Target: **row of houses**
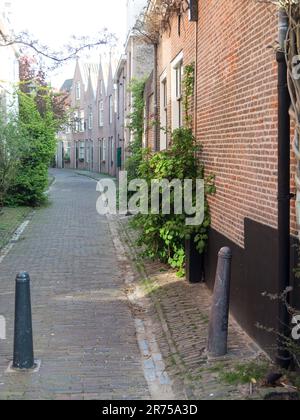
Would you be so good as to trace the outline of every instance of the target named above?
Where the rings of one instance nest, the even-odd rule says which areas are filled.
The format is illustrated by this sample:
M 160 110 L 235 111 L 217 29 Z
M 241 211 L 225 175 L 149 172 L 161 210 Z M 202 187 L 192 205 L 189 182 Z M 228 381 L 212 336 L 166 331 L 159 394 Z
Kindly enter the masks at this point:
M 61 89 L 62 94 L 67 94 L 66 102 L 70 112 L 70 118 L 63 133 L 60 133 L 60 140 L 58 146 L 57 163 L 58 167 L 67 167 L 75 169 L 82 169 L 114 175 L 116 170 L 115 117 L 115 93 L 113 80 L 112 67 L 110 62 L 107 80 L 105 79 L 102 64 L 82 63 L 77 59 L 74 78 L 65 81 Z
M 218 251 L 222 246 L 229 246 L 233 252 L 231 302 L 232 313 L 252 338 L 269 352 L 277 337 L 256 325 L 278 330 L 278 302 L 265 298 L 264 293 L 282 293 L 279 264 L 283 258 L 279 232 L 279 212 L 278 191 L 279 170 L 278 165 L 278 81 L 276 55 L 273 48 L 278 38 L 278 15 L 276 6 L 270 2 L 258 2 L 254 0 L 167 1 L 159 0 L 144 1 L 128 0 L 128 8 L 130 27 L 124 53 L 119 62 L 114 77 L 110 68 L 105 95 L 101 68 L 88 68 L 79 73 L 79 63 L 71 86 L 72 106 L 78 107 L 79 121 L 73 143 L 69 142 L 64 156 L 70 157 L 70 166 L 87 168 L 115 175 L 123 168 L 132 134 L 126 127 L 132 104 L 128 87 L 132 78 L 147 78 L 144 95 L 145 103 L 145 121 L 144 146 L 156 151 L 167 149 L 171 139 L 164 128 L 176 129 L 183 124 L 183 94 L 182 80 L 185 66 L 193 64 L 195 71 L 194 95 L 191 106 L 194 134 L 203 147 L 200 158 L 205 165 L 207 175 L 215 174 L 217 194 L 209 199 L 212 222 L 203 270 L 199 259 L 199 279 L 202 275 L 209 288 L 213 289 Z M 297 251 L 295 247 L 297 230 L 295 204 L 293 199 L 287 223 L 291 221 L 290 238 L 290 275 L 286 282 L 294 287 L 293 304 L 299 306 L 299 283 L 294 274 Z M 132 12 L 144 9 L 144 25 L 133 31 L 137 19 L 132 19 Z M 295 161 L 291 159 L 291 192 L 295 191 L 294 179 Z M 97 88 L 93 91 L 93 72 L 98 74 Z M 162 129 L 150 123 L 153 117 L 158 120 Z M 86 97 L 85 105 L 81 101 L 80 90 Z M 84 93 L 81 80 L 86 77 Z M 93 118 L 91 112 L 92 98 L 94 105 Z M 288 132 L 286 142 L 290 141 Z
M 67 105 L 70 111 L 70 120 L 63 132 L 59 133 L 59 137 L 57 157 L 57 167 L 62 168 L 67 168 L 88 170 L 116 176 L 120 170 L 124 169 L 126 157 L 131 139 L 131 134 L 128 125 L 128 117 L 132 110 L 130 84 L 133 79 L 143 79 L 149 76 L 153 69 L 154 64 L 153 57 L 153 46 L 144 41 L 140 36 L 135 35 L 133 28 L 137 17 L 146 4 L 146 0 L 129 0 L 127 4 L 127 20 L 128 36 L 126 41 L 124 53 L 116 64 L 110 59 L 109 63 L 101 62 L 96 64 L 77 61 L 73 78 L 65 81 L 60 90 L 62 94 L 67 94 Z

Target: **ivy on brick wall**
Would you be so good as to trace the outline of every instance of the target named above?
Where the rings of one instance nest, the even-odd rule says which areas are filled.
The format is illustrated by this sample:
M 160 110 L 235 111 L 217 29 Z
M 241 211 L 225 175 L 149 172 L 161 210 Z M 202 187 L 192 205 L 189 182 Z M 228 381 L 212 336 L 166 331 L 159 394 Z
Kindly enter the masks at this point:
M 142 159 L 142 153 L 144 125 L 144 106 L 145 108 L 144 98 L 145 80 L 141 80 L 133 79 L 129 87 L 129 90 L 132 96 L 132 111 L 129 117 L 129 123 L 127 127 L 131 132 L 133 139 L 129 147 L 128 151 L 130 155 L 126 161 L 126 170 L 128 174 L 128 181 L 138 178 L 138 168 L 141 163 Z
M 133 220 L 132 224 L 140 233 L 138 243 L 144 250 L 143 254 L 148 257 L 167 263 L 173 268 L 177 270 L 179 278 L 185 275 L 185 240 L 190 237 L 194 238 L 195 244 L 200 254 L 204 252 L 208 238 L 208 231 L 211 222 L 207 198 L 205 201 L 205 217 L 202 225 L 194 227 L 186 226 L 186 219 L 188 215 L 184 213 L 180 215 L 174 213 L 175 192 L 172 188 L 169 201 L 172 214 L 166 215 L 161 211 L 159 215 L 150 214 L 146 215 L 138 214 Z M 204 179 L 204 166 L 200 164 L 196 156 L 201 152 L 202 148 L 196 141 L 191 129 L 186 127 L 182 127 L 173 131 L 171 146 L 168 150 L 153 154 L 150 150 L 143 151 L 143 161 L 138 169 L 139 177 L 146 180 L 149 188 L 153 179 L 171 181 L 175 179 L 183 180 L 188 179 L 193 180 L 193 201 L 195 204 L 196 198 L 196 179 Z M 211 176 L 205 179 L 205 190 L 206 196 L 215 193 L 214 177 Z
M 184 100 L 185 126 L 177 129 L 170 133 L 171 139 L 171 146 L 167 150 L 155 153 L 148 149 L 142 150 L 142 159 L 136 170 L 138 177 L 147 181 L 149 189 L 153 180 L 166 180 L 170 182 L 175 179 L 183 181 L 187 179 L 193 180 L 193 205 L 196 201 L 196 179 L 203 179 L 205 183 L 205 216 L 202 225 L 193 227 L 186 225 L 187 214 L 177 215 L 174 210 L 175 191 L 171 188 L 170 201 L 171 214 L 165 215 L 161 210 L 160 214 L 136 215 L 132 222 L 132 226 L 137 229 L 139 233 L 138 245 L 142 247 L 144 255 L 153 259 L 158 259 L 176 269 L 179 277 L 185 276 L 185 240 L 192 237 L 195 241 L 195 245 L 200 254 L 204 252 L 208 239 L 208 232 L 211 222 L 207 197 L 216 192 L 214 176 L 205 177 L 204 166 L 199 159 L 203 147 L 197 142 L 192 130 L 192 118 L 190 114 L 190 103 L 194 93 L 194 64 L 185 67 L 183 84 Z M 151 208 L 151 202 L 148 207 Z

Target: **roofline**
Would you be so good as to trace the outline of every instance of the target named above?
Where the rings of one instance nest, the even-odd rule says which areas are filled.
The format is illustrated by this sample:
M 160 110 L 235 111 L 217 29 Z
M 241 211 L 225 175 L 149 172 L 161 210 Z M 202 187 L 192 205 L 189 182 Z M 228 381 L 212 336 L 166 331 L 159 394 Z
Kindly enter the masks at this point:
M 121 69 L 123 68 L 127 61 L 127 56 L 124 54 L 122 54 L 120 58 L 115 72 L 114 81 L 116 82 L 118 78 L 120 73 L 121 73 Z

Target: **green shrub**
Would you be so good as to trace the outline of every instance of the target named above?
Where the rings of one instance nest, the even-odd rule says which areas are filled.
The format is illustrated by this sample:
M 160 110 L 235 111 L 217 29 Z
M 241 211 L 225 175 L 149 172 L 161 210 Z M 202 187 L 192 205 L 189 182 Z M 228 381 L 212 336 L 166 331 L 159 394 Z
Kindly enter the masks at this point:
M 129 116 L 129 121 L 128 127 L 131 131 L 133 139 L 128 151 L 130 154 L 126 161 L 126 169 L 128 176 L 128 181 L 138 178 L 138 170 L 143 158 L 143 152 L 142 145 L 144 126 L 144 96 L 145 80 L 137 80 L 133 79 L 130 85 L 129 89 L 132 95 L 132 112 Z
M 8 195 L 6 199 L 7 204 L 12 205 L 22 205 L 37 206 L 43 203 L 46 198 L 44 192 L 48 184 L 48 169 L 56 150 L 56 138 L 57 122 L 52 111 L 50 98 L 45 92 L 44 101 L 45 106 L 43 113 L 39 112 L 36 102 L 33 96 L 19 93 L 19 102 L 20 106 L 19 121 L 19 133 L 23 143 L 19 166 L 13 183 L 8 190 Z
M 211 222 L 207 198 L 205 201 L 205 219 L 201 226 L 186 226 L 186 214 L 178 215 L 174 214 L 174 189 L 170 193 L 171 215 L 165 215 L 161 213 L 158 215 L 151 214 L 145 215 L 140 214 L 134 217 L 132 224 L 140 233 L 138 244 L 144 248 L 144 255 L 154 259 L 157 258 L 166 263 L 178 271 L 179 276 L 184 276 L 185 258 L 185 239 L 193 237 L 197 248 L 200 254 L 204 252 L 208 238 L 208 230 Z M 204 167 L 199 162 L 197 156 L 201 151 L 201 146 L 196 141 L 190 128 L 181 128 L 174 131 L 172 135 L 172 146 L 167 150 L 154 154 L 149 150 L 143 151 L 143 159 L 138 169 L 138 177 L 146 180 L 150 190 L 152 179 L 162 180 L 166 179 L 170 181 L 177 179 L 181 180 L 190 179 L 194 180 L 194 187 L 196 186 L 196 179 L 204 179 Z M 205 179 L 205 188 L 206 196 L 215 192 L 214 176 Z M 194 203 L 196 190 L 194 189 Z

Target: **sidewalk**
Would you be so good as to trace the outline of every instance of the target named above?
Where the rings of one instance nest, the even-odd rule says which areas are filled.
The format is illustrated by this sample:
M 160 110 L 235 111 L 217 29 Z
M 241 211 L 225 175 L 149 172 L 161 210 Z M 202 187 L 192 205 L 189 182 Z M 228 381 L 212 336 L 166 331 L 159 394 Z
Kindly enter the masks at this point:
M 221 360 L 208 362 L 206 352 L 210 307 L 212 296 L 204 284 L 189 284 L 183 279 L 179 279 L 174 271 L 160 263 L 142 260 L 138 255 L 139 250 L 135 246 L 134 239 L 136 235 L 128 225 L 128 218 L 116 218 L 114 223 L 118 223 L 120 236 L 126 248 L 128 255 L 135 265 L 135 281 L 134 286 L 139 297 L 137 301 L 143 297 L 150 299 L 151 304 L 145 317 L 150 316 L 154 325 L 155 335 L 167 366 L 167 371 L 173 382 L 173 390 L 177 398 L 182 399 L 213 400 L 241 400 L 255 397 L 252 393 L 253 388 L 250 384 L 250 378 L 252 373 L 258 377 L 265 377 L 270 367 L 269 362 L 260 350 L 231 318 L 230 324 L 229 343 L 229 356 Z M 246 379 L 242 377 L 241 369 L 249 373 L 249 382 L 243 383 Z
M 74 170 L 76 174 L 90 178 L 96 180 L 94 181 L 98 181 L 102 179 L 110 179 L 115 180 L 117 179 L 107 174 L 101 174 L 97 172 L 95 172 L 84 170 Z

